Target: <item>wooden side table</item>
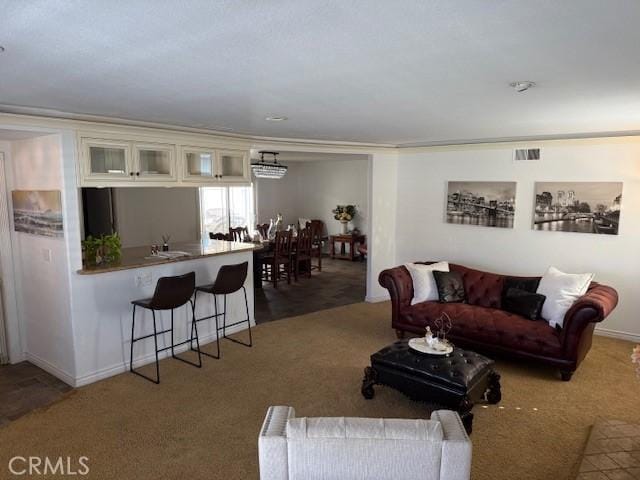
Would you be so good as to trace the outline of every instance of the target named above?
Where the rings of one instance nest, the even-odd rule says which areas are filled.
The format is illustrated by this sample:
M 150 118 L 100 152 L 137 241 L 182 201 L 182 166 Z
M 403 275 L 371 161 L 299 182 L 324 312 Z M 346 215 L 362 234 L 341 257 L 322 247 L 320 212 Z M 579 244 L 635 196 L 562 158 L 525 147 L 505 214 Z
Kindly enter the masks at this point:
M 333 258 L 348 260 L 353 261 L 360 255 L 356 255 L 356 244 L 364 244 L 366 240 L 365 235 L 339 234 L 341 235 L 332 235 L 329 237 L 330 245 L 330 257 Z M 340 250 L 338 254 L 335 247 L 336 243 L 340 243 Z M 349 245 L 349 252 L 346 251 L 346 245 Z

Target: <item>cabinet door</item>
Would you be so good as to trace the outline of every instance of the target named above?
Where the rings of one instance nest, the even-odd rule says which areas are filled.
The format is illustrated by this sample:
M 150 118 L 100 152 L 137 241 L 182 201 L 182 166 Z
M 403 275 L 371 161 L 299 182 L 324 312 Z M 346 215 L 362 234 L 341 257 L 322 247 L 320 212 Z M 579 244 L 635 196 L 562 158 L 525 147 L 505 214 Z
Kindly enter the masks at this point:
M 250 177 L 249 156 L 247 151 L 237 150 L 218 150 L 217 155 L 218 178 L 222 183 L 237 182 L 250 182 Z
M 134 172 L 136 181 L 143 181 L 160 182 L 169 180 L 171 181 L 176 180 L 176 163 L 175 148 L 173 145 L 153 144 L 140 144 L 134 144 L 135 167 Z
M 130 152 L 130 143 L 88 138 L 82 138 L 81 143 L 81 149 L 82 161 L 81 166 L 83 183 L 99 182 L 105 180 L 128 181 L 132 181 L 132 174 Z
M 216 162 L 215 150 L 195 147 L 182 147 L 182 159 L 183 165 L 182 180 L 186 182 L 207 183 L 217 181 Z

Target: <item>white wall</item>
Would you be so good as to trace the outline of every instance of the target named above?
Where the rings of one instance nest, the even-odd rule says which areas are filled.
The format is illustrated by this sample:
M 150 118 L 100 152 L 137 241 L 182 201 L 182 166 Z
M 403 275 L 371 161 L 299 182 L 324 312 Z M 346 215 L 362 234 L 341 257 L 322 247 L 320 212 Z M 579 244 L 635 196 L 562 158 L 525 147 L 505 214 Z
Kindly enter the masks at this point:
M 66 380 L 72 379 L 75 371 L 73 336 L 70 308 L 70 291 L 68 273 L 68 257 L 64 238 L 51 238 L 12 231 L 12 242 L 16 276 L 18 315 L 23 336 L 23 344 L 27 359 Z M 50 135 L 31 139 L 13 141 L 11 147 L 11 160 L 8 164 L 7 175 L 10 190 L 63 190 L 63 183 L 60 135 Z M 64 218 L 66 235 L 68 218 Z M 50 251 L 50 261 L 44 258 Z
M 371 159 L 371 168 L 369 174 L 369 203 L 371 207 L 371 223 L 369 231 L 367 277 L 367 301 L 374 302 L 389 299 L 388 291 L 378 284 L 378 275 L 382 270 L 396 266 L 396 245 L 397 237 L 396 226 L 397 222 L 396 217 L 398 189 L 398 182 L 397 178 L 399 162 L 397 154 L 374 154 Z
M 357 208 L 357 215 L 349 225 L 350 229 L 358 227 L 362 232 L 367 232 L 369 223 L 368 182 L 368 158 L 362 157 L 351 160 L 333 160 L 288 162 L 289 171 L 282 180 L 257 179 L 256 183 L 258 214 L 260 223 L 266 223 L 280 211 L 284 216 L 285 224 L 293 223 L 297 224 L 299 218 L 319 219 L 324 221 L 328 234 L 338 234 L 341 230 L 341 224 L 334 219 L 331 211 L 339 204 L 354 204 Z
M 626 138 L 540 142 L 535 145 L 542 147 L 542 161 L 515 164 L 512 160 L 514 144 L 501 144 L 481 146 L 435 148 L 416 153 L 401 153 L 398 165 L 396 263 L 420 260 L 446 260 L 490 271 L 510 274 L 541 275 L 550 264 L 568 272 L 595 272 L 597 281 L 613 286 L 620 294 L 620 303 L 611 316 L 600 325 L 602 329 L 640 335 L 640 325 L 637 321 L 637 313 L 640 309 L 640 297 L 637 293 L 637 281 L 640 258 L 640 138 Z M 618 236 L 540 231 L 531 229 L 534 201 L 534 185 L 535 181 L 624 181 L 620 229 Z M 446 188 L 448 180 L 517 181 L 515 228 L 505 229 L 449 224 L 444 223 Z
M 113 188 L 117 226 L 117 230 L 121 237 L 123 247 L 145 246 L 162 243 L 162 235 L 170 235 L 170 242 L 190 242 L 199 241 L 200 237 L 199 202 L 198 188 L 164 188 L 142 187 L 132 188 Z

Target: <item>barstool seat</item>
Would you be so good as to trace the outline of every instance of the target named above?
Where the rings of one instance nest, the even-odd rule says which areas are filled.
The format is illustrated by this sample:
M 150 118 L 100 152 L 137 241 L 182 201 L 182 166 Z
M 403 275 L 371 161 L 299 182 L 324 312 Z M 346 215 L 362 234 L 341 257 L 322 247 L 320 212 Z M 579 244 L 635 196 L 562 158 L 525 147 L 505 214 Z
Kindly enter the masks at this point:
M 153 297 L 131 301 L 133 308 L 133 313 L 131 335 L 130 360 L 130 371 L 156 384 L 160 384 L 158 353 L 170 349 L 173 358 L 197 367 L 201 369 L 202 363 L 195 314 L 195 304 L 192 298 L 195 291 L 195 272 L 191 272 L 181 276 L 163 277 L 158 279 Z M 133 347 L 135 342 L 154 337 L 155 349 L 156 379 L 154 379 L 134 370 L 133 365 Z M 174 309 L 191 303 L 192 318 L 191 337 L 183 342 L 174 343 Z M 137 337 L 134 336 L 135 331 L 136 307 L 151 310 L 153 318 L 153 333 Z M 189 343 L 192 351 L 194 339 L 196 343 L 198 358 L 198 363 L 191 362 L 175 355 L 174 347 Z M 171 325 L 169 329 L 157 331 L 155 311 L 171 310 Z M 159 349 L 157 339 L 158 335 L 171 332 L 171 342 L 170 346 Z
M 202 285 L 195 287 L 194 302 L 194 316 L 195 314 L 195 303 L 197 299 L 197 293 L 200 292 L 213 295 L 214 303 L 214 314 L 207 316 L 195 319 L 194 324 L 201 321 L 213 318 L 215 319 L 217 355 L 209 354 L 205 352 L 200 352 L 207 356 L 218 359 L 220 358 L 219 330 L 223 330 L 223 338 L 250 347 L 252 346 L 252 337 L 248 304 L 246 289 L 244 286 L 247 276 L 248 266 L 248 262 L 244 262 L 240 264 L 228 265 L 223 265 L 218 272 L 216 279 L 214 283 Z M 246 319 L 241 320 L 228 325 L 226 324 L 227 299 L 227 295 L 240 291 L 243 290 L 246 312 Z M 235 339 L 226 336 L 226 328 L 241 324 L 247 322 L 249 334 L 249 343 L 245 343 Z M 218 303 L 217 296 L 223 295 L 223 304 L 224 310 L 218 313 Z M 223 327 L 219 326 L 218 319 L 221 315 L 223 318 Z

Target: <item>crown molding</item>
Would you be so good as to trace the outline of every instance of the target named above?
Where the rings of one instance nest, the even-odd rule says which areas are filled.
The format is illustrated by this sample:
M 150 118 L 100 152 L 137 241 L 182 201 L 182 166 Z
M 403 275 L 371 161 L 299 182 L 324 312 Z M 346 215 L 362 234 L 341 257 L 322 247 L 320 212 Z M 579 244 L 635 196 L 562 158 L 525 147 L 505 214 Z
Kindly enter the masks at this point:
M 499 144 L 529 144 L 542 142 L 581 141 L 622 138 L 627 137 L 640 137 L 640 130 L 631 130 L 629 131 L 595 132 L 584 133 L 562 134 L 529 136 L 503 137 L 481 139 L 436 141 L 432 142 L 426 142 L 404 143 L 396 146 L 402 153 L 448 147 L 475 147 L 487 145 L 487 146 Z
M 184 142 L 196 138 L 204 142 L 233 143 L 242 148 L 327 153 L 361 154 L 384 153 L 414 153 L 446 149 L 489 148 L 498 145 L 514 145 L 529 146 L 536 143 L 563 142 L 614 141 L 637 140 L 640 135 L 640 130 L 564 134 L 453 140 L 391 144 L 303 139 L 284 137 L 270 137 L 207 129 L 94 115 L 65 112 L 51 109 L 4 104 L 0 104 L 0 127 L 14 128 L 51 133 L 62 130 L 98 131 L 119 135 L 127 134 L 155 137 L 166 134 L 180 137 Z
M 331 141 L 282 137 L 272 137 L 235 133 L 167 124 L 93 115 L 79 114 L 41 108 L 0 104 L 0 126 L 19 127 L 26 127 L 31 130 L 42 129 L 47 132 L 63 129 L 86 130 L 100 130 L 121 133 L 125 129 L 133 133 L 154 136 L 163 133 L 168 133 L 182 135 L 196 135 L 208 140 L 224 142 L 237 142 L 252 148 L 276 148 L 291 150 L 339 152 L 344 153 L 372 153 L 378 151 L 386 151 L 395 149 L 396 145 L 358 142 Z

